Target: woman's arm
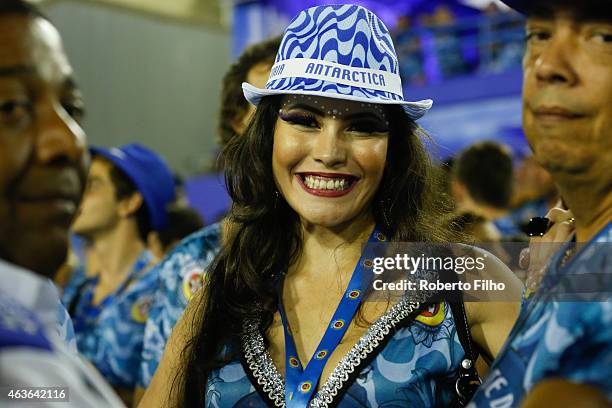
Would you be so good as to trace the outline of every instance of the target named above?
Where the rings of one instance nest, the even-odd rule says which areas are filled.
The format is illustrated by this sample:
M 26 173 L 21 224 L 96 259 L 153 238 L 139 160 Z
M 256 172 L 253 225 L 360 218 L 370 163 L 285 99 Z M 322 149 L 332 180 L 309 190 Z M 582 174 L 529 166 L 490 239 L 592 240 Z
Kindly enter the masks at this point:
M 506 340 L 518 316 L 520 308 L 520 302 L 523 286 L 512 270 L 490 253 L 486 253 L 485 268 L 480 278 L 490 279 L 494 282 L 502 282 L 506 285 L 502 293 L 491 294 L 491 297 L 500 301 L 486 301 L 486 294 L 477 296 L 481 301 L 465 303 L 465 309 L 472 337 L 482 353 L 489 359 L 495 358 Z
M 536 385 L 526 397 L 520 406 L 522 408 L 537 408 L 545 406 L 556 407 L 597 408 L 612 408 L 612 404 L 599 389 L 589 385 L 573 383 L 569 381 L 561 379 L 552 379 L 543 381 Z
M 485 360 L 491 360 L 495 358 L 504 344 L 518 316 L 520 308 L 520 302 L 465 302 L 465 308 L 472 337 L 479 349 L 485 356 Z
M 199 327 L 201 313 L 204 303 L 204 290 L 199 290 L 189 304 L 174 328 L 169 338 L 159 365 L 151 382 L 138 406 L 139 408 L 172 407 L 180 407 L 181 391 L 183 379 L 180 374 L 185 373 L 185 364 L 184 357 L 190 351 L 185 348 Z

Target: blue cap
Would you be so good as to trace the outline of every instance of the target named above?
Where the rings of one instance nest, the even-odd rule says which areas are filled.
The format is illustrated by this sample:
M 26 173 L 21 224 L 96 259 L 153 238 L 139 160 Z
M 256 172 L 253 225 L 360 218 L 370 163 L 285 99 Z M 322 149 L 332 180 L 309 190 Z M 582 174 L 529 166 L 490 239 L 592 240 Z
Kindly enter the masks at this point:
M 137 143 L 133 143 L 108 149 L 100 147 L 90 147 L 91 156 L 100 156 L 108 160 L 124 173 L 133 183 L 142 196 L 150 217 L 150 223 L 153 230 L 160 230 L 166 227 L 168 222 L 166 206 L 175 200 L 175 187 L 172 172 L 162 157 L 153 151 Z

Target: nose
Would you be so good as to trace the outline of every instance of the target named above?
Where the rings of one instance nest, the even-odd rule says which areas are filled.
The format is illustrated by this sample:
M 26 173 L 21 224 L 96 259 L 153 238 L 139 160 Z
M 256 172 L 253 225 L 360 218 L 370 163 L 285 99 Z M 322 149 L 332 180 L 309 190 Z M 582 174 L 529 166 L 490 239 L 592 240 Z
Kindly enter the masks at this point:
M 82 162 L 86 151 L 86 139 L 85 134 L 80 126 L 66 111 L 60 104 L 49 101 L 50 102 L 42 104 L 37 117 L 37 137 L 35 158 L 39 164 L 47 165 L 52 164 L 72 164 Z
M 572 55 L 576 55 L 574 49 L 576 34 L 570 32 L 569 28 L 558 28 L 553 34 L 538 56 L 535 62 L 535 72 L 537 80 L 542 83 L 553 84 L 574 85 L 578 80 L 577 75 L 572 62 Z
M 347 148 L 345 139 L 341 128 L 338 123 L 331 123 L 331 124 L 324 126 L 322 130 L 318 133 L 314 140 L 314 144 L 312 152 L 314 160 L 324 165 L 328 168 L 336 168 L 346 163 L 347 155 Z

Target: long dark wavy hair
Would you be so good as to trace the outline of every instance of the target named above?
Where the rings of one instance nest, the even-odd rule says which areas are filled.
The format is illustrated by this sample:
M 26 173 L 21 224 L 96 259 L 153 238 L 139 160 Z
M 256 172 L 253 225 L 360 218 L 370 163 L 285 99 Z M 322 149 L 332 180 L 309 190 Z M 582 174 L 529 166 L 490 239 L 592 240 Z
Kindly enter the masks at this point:
M 206 285 L 193 324 L 194 333 L 183 352 L 183 371 L 176 376 L 177 393 L 183 407 L 203 406 L 207 381 L 210 372 L 237 358 L 239 354 L 243 320 L 255 317 L 261 321 L 264 334 L 269 327 L 277 310 L 277 295 L 276 284 L 279 272 L 284 270 L 295 261 L 300 253 L 302 241 L 299 217 L 277 192 L 272 169 L 273 134 L 282 97 L 275 96 L 262 98 L 250 125 L 243 136 L 233 138 L 226 146 L 222 154 L 227 186 L 233 202 L 229 217 L 230 226 L 219 254 L 208 269 Z M 438 185 L 431 162 L 421 139 L 427 135 L 396 104 L 387 107 L 390 125 L 390 135 L 385 172 L 371 204 L 371 210 L 377 225 L 385 226 L 392 241 L 447 242 L 450 238 L 450 231 L 441 224 L 449 207 L 437 192 Z

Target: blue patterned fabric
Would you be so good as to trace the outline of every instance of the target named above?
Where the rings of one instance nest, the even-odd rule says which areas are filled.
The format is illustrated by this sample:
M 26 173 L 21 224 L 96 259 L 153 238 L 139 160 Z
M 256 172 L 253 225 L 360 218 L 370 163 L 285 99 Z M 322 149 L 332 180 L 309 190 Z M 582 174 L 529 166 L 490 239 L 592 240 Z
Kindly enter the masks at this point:
M 159 264 L 155 268 L 155 273 L 159 275 L 159 289 L 155 295 L 154 305 L 151 309 L 146 325 L 139 381 L 139 385 L 145 388 L 149 385 L 162 356 L 164 348 L 173 328 L 196 290 L 200 288 L 204 272 L 219 250 L 221 235 L 222 223 L 215 223 L 187 237 Z
M 518 406 L 527 393 L 540 381 L 551 378 L 563 378 L 573 382 L 589 384 L 598 387 L 612 402 L 612 301 L 602 302 L 554 301 L 548 298 L 551 286 L 550 275 L 559 278 L 584 270 L 588 273 L 598 272 L 608 276 L 607 282 L 612 274 L 612 256 L 607 243 L 612 242 L 612 231 L 608 230 L 605 234 L 601 235 L 589 246 L 577 253 L 564 269 L 557 267 L 565 248 L 552 261 L 541 284 L 546 286 L 545 290 L 539 290 L 524 302 L 518 319 L 505 345 L 492 366 L 486 379 L 468 407 L 509 407 Z
M 34 313 L 12 299 L 9 294 L 0 291 L 0 351 L 17 347 L 26 347 L 41 350 L 52 351 L 52 346 L 45 332 L 45 328 L 42 322 L 38 319 Z
M 58 316 L 58 334 L 65 342 L 68 350 L 76 354 L 78 354 L 75 334 L 73 325 L 72 320 L 63 304 L 59 301 L 57 310 Z
M 81 289 L 83 285 L 87 280 L 84 267 L 84 261 L 79 266 L 74 269 L 68 281 L 65 285 L 62 292 L 61 299 L 63 304 L 69 309 L 71 303 L 77 296 L 77 294 Z
M 256 105 L 263 96 L 278 94 L 301 94 L 325 96 L 374 103 L 389 103 L 402 105 L 408 116 L 415 120 L 423 116 L 432 104 L 431 100 L 412 102 L 404 101 L 397 57 L 389 31 L 381 20 L 369 10 L 357 5 L 329 5 L 309 8 L 299 13 L 290 23 L 285 32 L 267 83 L 265 89 L 259 89 L 247 83 L 242 84 L 246 100 Z
M 152 256 L 145 251 L 135 265 L 139 268 L 134 273 L 130 282 L 123 290 L 119 290 L 103 308 L 99 308 L 99 313 L 96 318 L 91 321 L 84 316 L 86 308 L 91 307 L 88 300 L 94 288 L 95 280 L 91 279 L 87 281 L 76 304 L 73 319 L 84 323 L 75 325 L 77 345 L 80 353 L 94 364 L 98 370 L 107 380 L 111 385 L 132 388 L 136 386 L 142 349 L 145 325 L 154 294 L 159 284 L 157 272 L 154 268 L 150 270 L 138 265 L 149 265 Z
M 382 325 L 388 331 L 383 341 L 370 342 L 375 351 L 365 352 L 366 357 L 372 360 L 355 375 L 347 371 L 346 376 L 353 376 L 353 382 L 346 384 L 347 388 L 336 396 L 331 404 L 340 407 L 449 407 L 456 396 L 454 388 L 457 372 L 460 362 L 464 356 L 464 351 L 457 336 L 455 323 L 450 309 L 445 303 L 433 305 L 422 313 L 411 324 L 394 327 L 390 324 Z M 224 408 L 271 405 L 271 401 L 264 402 L 261 392 L 257 392 L 245 370 L 245 365 L 235 361 L 211 373 L 206 392 L 206 407 Z M 260 379 L 264 390 L 278 388 L 279 384 L 269 383 L 264 379 Z M 266 367 L 254 367 L 261 371 L 266 371 Z

